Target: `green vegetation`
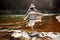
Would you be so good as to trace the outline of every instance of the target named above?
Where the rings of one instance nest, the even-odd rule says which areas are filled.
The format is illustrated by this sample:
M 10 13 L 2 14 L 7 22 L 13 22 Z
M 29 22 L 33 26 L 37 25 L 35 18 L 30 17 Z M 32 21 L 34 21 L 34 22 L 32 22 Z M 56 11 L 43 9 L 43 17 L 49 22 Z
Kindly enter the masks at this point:
M 24 19 L 24 15 L 0 15 L 0 23 L 3 22 L 14 22 L 19 21 Z
M 4 12 L 0 12 L 0 15 L 25 15 L 26 13 L 26 11 L 8 11 Z

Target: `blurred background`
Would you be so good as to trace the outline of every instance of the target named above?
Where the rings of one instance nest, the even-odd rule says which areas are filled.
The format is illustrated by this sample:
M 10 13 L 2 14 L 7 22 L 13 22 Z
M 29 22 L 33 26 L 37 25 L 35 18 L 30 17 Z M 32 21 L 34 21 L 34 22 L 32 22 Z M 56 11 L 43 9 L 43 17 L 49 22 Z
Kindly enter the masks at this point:
M 0 0 L 0 15 L 2 12 L 2 14 L 6 13 L 4 14 L 8 13 L 13 14 L 11 13 L 16 14 L 18 13 L 19 14 L 25 14 L 31 3 L 33 3 L 39 11 L 44 12 L 59 13 L 60 11 L 60 0 Z M 22 12 L 24 13 L 21 13 Z

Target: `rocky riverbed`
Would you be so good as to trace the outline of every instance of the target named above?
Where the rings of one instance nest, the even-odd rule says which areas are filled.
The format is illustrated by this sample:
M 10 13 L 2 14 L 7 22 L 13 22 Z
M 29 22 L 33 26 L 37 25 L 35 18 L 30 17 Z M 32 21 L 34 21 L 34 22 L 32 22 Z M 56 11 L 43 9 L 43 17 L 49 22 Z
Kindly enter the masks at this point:
M 28 35 L 31 33 L 29 32 L 28 32 L 20 30 L 1 30 L 0 33 L 0 40 L 60 40 L 60 32 L 40 32 L 34 31 L 33 35 L 32 33 L 31 35 L 33 36 Z M 38 34 L 39 35 L 34 35 L 34 34 Z

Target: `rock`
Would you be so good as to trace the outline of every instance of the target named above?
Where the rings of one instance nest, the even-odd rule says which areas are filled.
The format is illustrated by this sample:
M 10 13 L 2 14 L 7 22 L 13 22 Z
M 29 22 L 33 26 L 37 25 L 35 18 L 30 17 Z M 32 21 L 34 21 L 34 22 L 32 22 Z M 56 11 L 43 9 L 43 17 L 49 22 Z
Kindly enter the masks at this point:
M 56 18 L 60 24 L 60 15 L 58 16 L 56 16 Z

